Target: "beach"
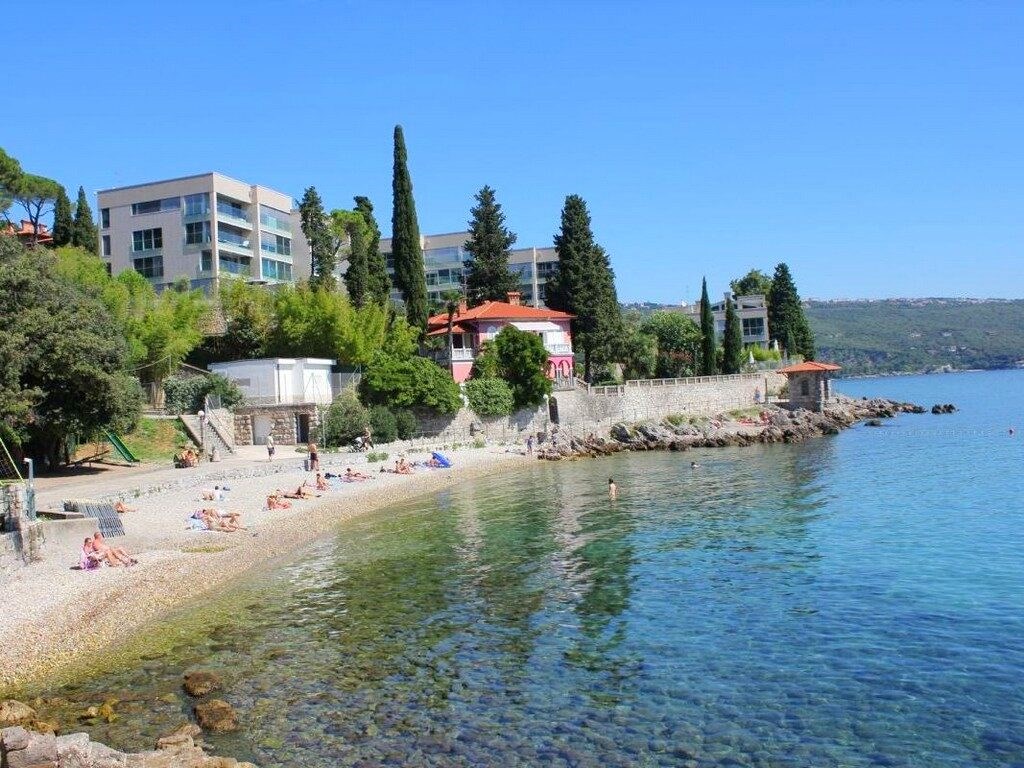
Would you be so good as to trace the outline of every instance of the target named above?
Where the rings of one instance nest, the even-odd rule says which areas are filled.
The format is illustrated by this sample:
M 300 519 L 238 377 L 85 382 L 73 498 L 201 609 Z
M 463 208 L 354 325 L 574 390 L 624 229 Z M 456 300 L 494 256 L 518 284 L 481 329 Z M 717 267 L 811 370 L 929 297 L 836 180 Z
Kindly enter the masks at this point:
M 174 609 L 195 602 L 247 574 L 296 556 L 297 550 L 341 522 L 420 495 L 432 493 L 466 479 L 528 463 L 531 459 L 497 446 L 461 449 L 451 452 L 452 469 L 419 469 L 412 476 L 378 472 L 381 464 L 368 464 L 361 454 L 322 454 L 321 471 L 339 474 L 347 467 L 373 475 L 370 481 L 337 484 L 314 500 L 292 500 L 291 510 L 266 510 L 267 494 L 278 488 L 291 491 L 314 474 L 302 469 L 302 457 L 254 460 L 250 467 L 219 470 L 215 465 L 204 465 L 204 471 L 183 469 L 153 485 L 138 480 L 131 492 L 90 492 L 88 484 L 60 489 L 64 498 L 111 498 L 122 495 L 135 510 L 122 515 L 126 537 L 109 540 L 112 546 L 123 546 L 140 561 L 137 566 L 76 571 L 77 553 L 20 569 L 4 586 L 3 610 L 0 614 L 0 692 L 13 692 L 26 683 L 64 678 L 78 667 Z M 232 533 L 186 530 L 186 517 L 203 506 L 241 512 L 245 530 Z M 203 502 L 200 493 L 217 482 L 231 487 L 225 502 Z M 430 450 L 408 452 L 409 461 L 426 461 Z M 392 445 L 383 447 L 393 454 L 383 464 L 390 468 L 396 456 Z

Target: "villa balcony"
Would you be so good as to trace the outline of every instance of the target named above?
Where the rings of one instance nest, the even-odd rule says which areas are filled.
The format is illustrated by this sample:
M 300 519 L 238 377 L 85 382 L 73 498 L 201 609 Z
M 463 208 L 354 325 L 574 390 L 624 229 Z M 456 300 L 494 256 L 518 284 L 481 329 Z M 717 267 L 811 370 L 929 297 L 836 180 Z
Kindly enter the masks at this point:
M 553 356 L 565 356 L 573 354 L 572 344 L 547 344 L 545 347 L 548 353 Z

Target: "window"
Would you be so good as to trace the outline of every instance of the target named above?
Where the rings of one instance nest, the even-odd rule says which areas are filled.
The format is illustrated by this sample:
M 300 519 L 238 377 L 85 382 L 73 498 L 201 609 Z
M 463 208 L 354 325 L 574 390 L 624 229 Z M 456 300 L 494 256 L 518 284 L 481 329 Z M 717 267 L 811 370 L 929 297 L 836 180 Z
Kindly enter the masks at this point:
M 185 196 L 184 216 L 188 217 L 202 215 L 209 212 L 209 197 L 208 193 L 199 193 Z
M 109 228 L 110 225 L 109 208 L 102 208 L 101 211 L 101 224 L 102 228 Z
M 203 250 L 201 253 L 201 263 L 200 268 L 203 273 L 212 272 L 212 250 Z
M 287 263 L 265 258 L 262 258 L 262 274 L 265 279 L 271 279 L 283 281 L 292 281 L 292 265 Z
M 261 250 L 282 255 L 290 255 L 290 239 L 286 237 L 269 233 L 265 231 L 261 231 Z
M 555 272 L 558 266 L 558 262 L 539 262 L 537 265 L 537 277 L 540 278 L 545 279 L 551 276 L 553 272 Z
M 760 317 L 754 318 L 742 318 L 742 332 L 744 336 L 760 336 L 764 335 L 764 318 Z
M 138 230 L 133 232 L 133 251 L 139 251 L 162 249 L 162 228 L 152 228 L 154 229 Z
M 808 378 L 802 378 L 800 386 L 801 395 L 806 397 L 810 395 L 810 384 Z
M 103 235 L 101 239 L 102 247 L 102 256 L 111 256 L 111 240 L 109 235 Z
M 138 215 L 154 213 L 166 210 L 175 210 L 180 208 L 180 198 L 176 197 L 132 204 L 132 215 Z
M 260 205 L 260 222 L 265 225 L 284 231 L 291 231 L 290 216 L 288 213 L 266 206 Z
M 137 258 L 133 260 L 133 266 L 135 270 L 145 277 L 150 278 L 163 278 L 163 261 L 162 256 L 151 256 L 149 257 Z
M 191 245 L 204 244 L 210 242 L 211 238 L 209 221 L 185 223 L 185 229 L 186 234 L 185 241 L 186 245 Z

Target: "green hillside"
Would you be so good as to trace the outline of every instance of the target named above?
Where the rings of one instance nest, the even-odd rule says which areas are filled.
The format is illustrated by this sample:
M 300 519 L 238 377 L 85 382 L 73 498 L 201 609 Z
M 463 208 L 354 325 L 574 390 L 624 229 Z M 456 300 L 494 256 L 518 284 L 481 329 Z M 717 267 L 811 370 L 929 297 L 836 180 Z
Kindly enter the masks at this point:
M 820 358 L 834 361 L 843 366 L 845 375 L 978 368 L 1006 368 L 1024 365 L 1024 300 L 920 299 L 892 299 L 872 301 L 811 301 L 806 308 L 815 336 Z

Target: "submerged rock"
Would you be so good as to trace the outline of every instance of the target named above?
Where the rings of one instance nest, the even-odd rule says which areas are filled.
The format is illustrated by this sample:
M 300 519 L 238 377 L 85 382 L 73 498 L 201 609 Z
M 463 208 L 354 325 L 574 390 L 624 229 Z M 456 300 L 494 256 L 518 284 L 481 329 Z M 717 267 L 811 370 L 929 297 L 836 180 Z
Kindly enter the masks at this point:
M 196 671 L 184 674 L 183 685 L 187 693 L 194 697 L 204 696 L 214 691 L 222 689 L 222 682 L 220 677 L 215 673 L 207 671 Z
M 203 729 L 215 732 L 227 732 L 237 730 L 238 726 L 238 718 L 234 709 L 228 702 L 218 699 L 213 700 L 195 705 L 194 711 L 198 722 Z

